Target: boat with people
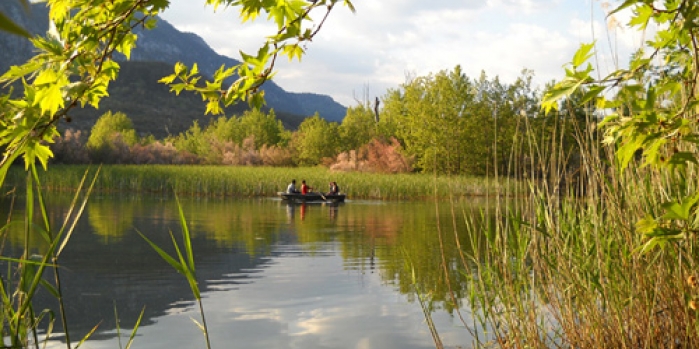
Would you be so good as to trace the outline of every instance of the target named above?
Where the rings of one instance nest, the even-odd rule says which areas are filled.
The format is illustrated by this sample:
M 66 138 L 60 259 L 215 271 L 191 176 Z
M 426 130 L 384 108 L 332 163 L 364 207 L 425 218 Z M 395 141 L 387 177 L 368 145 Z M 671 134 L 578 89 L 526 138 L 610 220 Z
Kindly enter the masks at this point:
M 334 202 L 332 203 L 340 202 L 344 202 L 346 195 L 341 193 L 335 194 L 327 194 L 316 192 L 309 192 L 305 194 L 299 193 L 278 192 L 279 197 L 283 200 L 287 200 L 291 202 Z
M 296 188 L 296 180 L 293 178 L 285 192 L 278 192 L 278 195 L 284 200 L 288 202 L 322 202 L 339 203 L 345 201 L 345 194 L 341 194 L 336 182 L 330 182 L 330 191 L 327 193 L 317 192 L 311 191 L 314 189 L 307 185 L 305 180 L 302 180 L 301 190 L 299 192 Z

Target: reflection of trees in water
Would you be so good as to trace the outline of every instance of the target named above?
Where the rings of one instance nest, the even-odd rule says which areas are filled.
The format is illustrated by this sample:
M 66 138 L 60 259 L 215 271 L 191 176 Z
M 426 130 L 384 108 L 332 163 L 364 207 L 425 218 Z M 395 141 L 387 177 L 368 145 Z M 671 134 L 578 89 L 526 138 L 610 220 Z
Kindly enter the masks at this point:
M 410 301 L 414 301 L 413 272 L 416 281 L 424 292 L 430 295 L 429 308 L 443 308 L 450 312 L 455 309 L 449 293 L 450 288 L 445 281 L 450 280 L 452 291 L 456 299 L 462 299 L 466 294 L 468 284 L 458 246 L 464 249 L 463 253 L 469 253 L 471 249 L 469 237 L 464 222 L 464 213 L 470 219 L 480 216 L 474 207 L 458 205 L 456 212 L 453 217 L 448 203 L 443 203 L 439 215 L 441 229 L 437 228 L 437 215 L 434 203 L 416 203 L 407 205 L 394 205 L 371 207 L 365 210 L 350 210 L 343 212 L 348 226 L 361 227 L 361 231 L 352 231 L 342 235 L 342 254 L 352 268 L 373 271 L 377 269 L 385 283 L 395 285 L 400 292 L 409 296 Z M 442 237 L 444 258 L 440 244 L 440 229 Z M 476 219 L 475 225 L 482 224 Z M 447 269 L 442 262 L 446 261 Z
M 218 246 L 227 248 L 242 247 L 250 256 L 261 255 L 270 255 L 272 246 L 280 239 L 281 224 L 284 224 L 284 212 L 268 200 L 229 200 L 231 201 L 197 202 L 184 202 L 183 207 L 190 223 L 190 227 L 194 234 L 216 242 Z
M 137 206 L 133 204 L 125 205 L 121 202 L 116 202 L 112 200 L 105 200 L 95 199 L 88 202 L 87 209 L 87 214 L 90 225 L 93 229 L 94 233 L 102 237 L 102 243 L 107 244 L 122 239 L 125 234 L 133 230 L 134 212 Z
M 206 280 L 218 280 L 237 271 L 252 268 L 274 252 L 275 246 L 291 242 L 310 255 L 327 249 L 332 244 L 338 248 L 347 269 L 378 273 L 382 280 L 410 298 L 414 296 L 412 272 L 423 291 L 431 296 L 430 307 L 454 310 L 445 281 L 450 279 L 454 295 L 461 300 L 468 290 L 457 245 L 448 203 L 441 204 L 440 211 L 444 256 L 448 266 L 445 276 L 436 221 L 435 203 L 393 203 L 375 204 L 349 203 L 338 206 L 307 204 L 304 221 L 300 219 L 299 206 L 292 206 L 266 199 L 242 200 L 212 200 L 182 199 L 183 210 L 190 225 L 195 248 L 203 252 L 194 254 L 200 260 L 231 260 L 211 269 L 199 268 L 200 276 Z M 179 236 L 179 222 L 175 200 L 92 198 L 81 229 L 91 228 L 96 233 L 91 236 L 83 234 L 70 245 L 63 261 L 74 265 L 66 274 L 66 287 L 88 283 L 75 291 L 87 290 L 102 295 L 84 303 L 87 307 L 117 298 L 121 316 L 129 320 L 135 319 L 143 304 L 149 304 L 147 317 L 160 316 L 178 299 L 189 299 L 190 294 L 186 284 L 136 235 L 129 232 L 134 226 L 166 249 L 171 247 L 168 230 Z M 86 308 L 87 315 L 81 313 L 83 307 L 77 307 L 72 317 L 84 317 L 84 327 L 106 319 L 105 328 L 111 328 L 112 311 L 102 314 Z M 168 277 L 156 286 L 139 277 L 139 271 L 154 269 Z M 469 249 L 469 238 L 463 225 L 464 218 L 456 216 L 458 239 L 463 249 Z M 53 222 L 62 222 L 66 203 L 56 203 L 49 210 Z M 125 279 L 102 274 L 115 263 L 130 276 Z M 21 234 L 9 234 L 10 245 L 21 246 Z M 92 251 L 94 244 L 102 244 L 111 251 L 108 259 L 106 252 Z M 457 212 L 463 209 L 468 215 L 472 208 L 467 204 L 459 204 Z M 42 239 L 35 238 L 37 252 L 42 250 Z M 169 284 L 167 296 L 161 290 Z M 208 245 L 205 253 L 198 248 Z

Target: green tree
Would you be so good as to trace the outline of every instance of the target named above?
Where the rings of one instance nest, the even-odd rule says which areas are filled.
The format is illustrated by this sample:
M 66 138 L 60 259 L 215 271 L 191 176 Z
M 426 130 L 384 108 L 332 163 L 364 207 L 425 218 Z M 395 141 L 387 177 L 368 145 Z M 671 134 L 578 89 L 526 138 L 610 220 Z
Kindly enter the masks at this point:
M 301 124 L 294 137 L 294 143 L 297 153 L 298 163 L 305 165 L 316 165 L 321 163 L 323 159 L 336 156 L 338 152 L 338 124 L 334 122 L 329 122 L 322 118 L 316 113 L 313 117 L 305 119 Z
M 47 4 L 53 29 L 44 36 L 35 36 L 30 39 L 38 53 L 23 65 L 13 67 L 0 77 L 0 84 L 21 81 L 23 93 L 0 96 L 0 147 L 6 148 L 0 167 L 0 182 L 3 182 L 8 168 L 18 157 L 23 157 L 28 167 L 39 161 L 45 168 L 51 153 L 49 145 L 57 134 L 56 123 L 62 118 L 67 117 L 73 107 L 89 105 L 98 108 L 102 98 L 108 95 L 109 84 L 119 75 L 119 63 L 113 59 L 115 53 L 122 53 L 128 60 L 138 38 L 134 31 L 136 27 L 153 28 L 157 23 L 156 16 L 168 8 L 170 0 L 50 0 Z M 221 66 L 211 81 L 203 82 L 196 65 L 189 67 L 176 63 L 174 73 L 160 81 L 169 84 L 174 92 L 189 90 L 199 93 L 207 103 L 207 112 L 221 113 L 221 105 L 227 106 L 244 99 L 257 107 L 263 102 L 263 93 L 258 87 L 273 75 L 274 63 L 279 55 L 299 60 L 304 53 L 304 45 L 316 35 L 330 12 L 340 0 L 302 1 L 205 0 L 215 9 L 221 6 L 238 10 L 243 21 L 254 21 L 262 12 L 266 12 L 268 20 L 276 24 L 276 29 L 253 55 L 241 52 L 241 64 L 231 67 Z M 326 13 L 319 22 L 313 22 L 310 16 L 315 8 Z M 13 24 L 4 16 L 0 16 L 0 27 L 5 29 Z M 236 79 L 228 88 L 223 85 L 227 77 Z M 343 4 L 353 10 L 350 0 L 342 0 Z
M 228 117 L 222 116 L 212 121 L 207 127 L 205 132 L 207 137 L 222 141 L 230 141 L 240 145 L 245 137 L 245 132 L 238 117 Z
M 92 129 L 86 145 L 91 159 L 94 161 L 107 163 L 114 162 L 118 159 L 123 146 L 130 147 L 139 142 L 131 120 L 125 114 L 120 112 L 114 113 L 110 111 L 101 116 L 94 125 Z
M 202 156 L 210 152 L 210 148 L 206 133 L 202 130 L 197 120 L 195 120 L 193 124 L 186 132 L 175 137 L 173 143 L 177 150 L 181 151 L 185 151 L 198 156 Z M 220 117 L 215 124 L 216 125 L 225 124 L 225 117 Z
M 253 136 L 255 141 L 255 146 L 257 150 L 263 145 L 271 146 L 278 145 L 283 145 L 288 139 L 287 133 L 281 121 L 277 119 L 273 109 L 267 114 L 257 109 L 249 111 L 246 111 L 240 119 L 240 125 L 243 137 L 237 142 L 240 146 L 243 140 L 248 137 Z
M 361 146 L 368 144 L 377 134 L 377 125 L 375 119 L 374 112 L 368 105 L 360 105 L 348 108 L 346 115 L 343 119 L 339 127 L 339 133 L 341 141 L 340 147 L 340 151 L 358 150 Z
M 526 71 L 514 84 L 502 84 L 498 78 L 490 79 L 483 72 L 478 79 L 469 79 L 457 65 L 452 71 L 442 71 L 434 75 L 416 78 L 397 89 L 389 91 L 383 99 L 384 105 L 377 130 L 378 134 L 386 138 L 395 136 L 404 147 L 408 155 L 415 156 L 417 169 L 445 174 L 470 174 L 481 175 L 494 172 L 497 167 L 498 173 L 507 174 L 512 172 L 510 159 L 521 118 L 537 110 L 537 95 L 531 88 L 531 72 Z
M 457 67 L 452 71 L 442 71 L 435 75 L 417 78 L 401 86 L 400 90 L 390 91 L 384 101 L 384 107 L 380 120 L 382 133 L 395 132 L 395 135 L 404 146 L 408 154 L 416 157 L 417 167 L 424 171 L 436 171 L 440 173 L 466 173 L 474 161 L 467 161 L 475 154 L 483 154 L 483 140 L 478 139 L 487 128 L 488 119 L 484 120 L 474 107 L 476 99 L 474 83 Z

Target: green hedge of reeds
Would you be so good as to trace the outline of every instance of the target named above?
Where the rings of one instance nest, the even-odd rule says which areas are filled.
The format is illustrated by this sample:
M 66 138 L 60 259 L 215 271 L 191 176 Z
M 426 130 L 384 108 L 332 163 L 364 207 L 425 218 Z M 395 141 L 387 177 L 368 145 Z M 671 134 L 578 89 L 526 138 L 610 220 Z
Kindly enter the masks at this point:
M 576 186 L 560 177 L 565 173 L 550 172 L 549 183 L 569 183 L 559 186 L 532 185 L 529 197 L 503 196 L 496 198 L 494 212 L 498 218 L 484 228 L 468 212 L 459 217 L 467 222 L 467 231 L 443 231 L 445 241 L 454 241 L 459 236 L 470 236 L 472 246 L 460 261 L 460 268 L 468 278 L 468 313 L 474 322 L 463 321 L 476 339 L 472 347 L 505 348 L 699 348 L 699 242 L 694 225 L 687 233 L 669 238 L 667 242 L 647 251 L 642 249 L 648 238 L 637 223 L 642 217 L 660 216 L 667 202 L 697 191 L 699 187 L 699 166 L 690 166 L 681 174 L 662 173 L 634 161 L 622 172 L 608 166 L 613 155 L 602 151 L 597 130 L 591 128 L 579 137 L 587 143 L 576 172 L 580 176 Z M 530 166 L 534 169 L 566 168 L 557 156 L 549 156 Z M 561 192 L 577 194 L 561 196 L 556 189 L 562 187 Z
M 292 179 L 297 179 L 297 187 L 303 179 L 316 191 L 325 192 L 329 190 L 329 181 L 336 181 L 342 192 L 348 195 L 348 199 L 405 200 L 445 197 L 485 196 L 500 193 L 506 188 L 512 193 L 515 183 L 505 179 L 498 181 L 481 177 L 451 176 L 436 176 L 428 174 L 381 174 L 332 172 L 323 167 L 284 168 L 274 167 L 189 166 L 149 165 L 106 165 L 101 167 L 94 189 L 95 192 L 171 194 L 175 192 L 179 195 L 218 197 L 232 197 L 275 196 L 280 191 L 284 191 Z M 63 191 L 71 191 L 78 187 L 81 179 L 86 171 L 96 172 L 99 166 L 72 165 L 52 165 L 49 171 L 40 174 L 42 186 L 48 190 Z M 25 177 L 22 167 L 18 167 L 11 170 L 4 186 L 23 185 Z

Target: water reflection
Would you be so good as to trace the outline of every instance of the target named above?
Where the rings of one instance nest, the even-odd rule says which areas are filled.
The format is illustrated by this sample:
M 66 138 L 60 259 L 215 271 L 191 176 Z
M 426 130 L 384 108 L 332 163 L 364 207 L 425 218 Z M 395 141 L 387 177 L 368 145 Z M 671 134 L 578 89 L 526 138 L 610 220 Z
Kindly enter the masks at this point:
M 181 202 L 192 232 L 198 276 L 214 343 L 241 343 L 243 347 L 372 348 L 431 348 L 433 344 L 414 298 L 413 275 L 424 290 L 432 295 L 429 307 L 434 310 L 441 332 L 456 345 L 470 345 L 469 333 L 450 314 L 455 307 L 443 280 L 449 279 L 457 299 L 463 298 L 467 286 L 461 272 L 457 244 L 468 250 L 469 240 L 461 226 L 464 219 L 453 219 L 448 203 L 388 203 L 359 201 L 338 205 L 314 204 L 289 204 L 273 199 L 237 200 L 188 199 Z M 136 228 L 172 254 L 171 231 L 179 238 L 180 228 L 175 202 L 170 199 L 94 196 L 88 204 L 85 216 L 61 258 L 61 273 L 72 337 L 81 336 L 100 322 L 99 338 L 113 345 L 108 339 L 115 336 L 114 306 L 118 308 L 121 327 L 126 328 L 135 322 L 142 308 L 146 307 L 140 341 L 149 347 L 182 345 L 190 340 L 195 348 L 204 343 L 188 317 L 197 317 L 189 287 L 183 277 L 175 272 L 135 233 Z M 55 194 L 48 201 L 52 221 L 56 224 L 62 220 L 69 200 Z M 23 240 L 20 229 L 9 232 L 5 254 L 18 253 Z M 463 202 L 456 207 L 457 212 L 470 212 L 479 203 Z M 41 239 L 35 238 L 30 241 L 37 254 L 47 250 Z M 55 301 L 45 294 L 40 299 L 40 307 L 55 307 Z M 443 260 L 450 266 L 444 273 Z

